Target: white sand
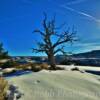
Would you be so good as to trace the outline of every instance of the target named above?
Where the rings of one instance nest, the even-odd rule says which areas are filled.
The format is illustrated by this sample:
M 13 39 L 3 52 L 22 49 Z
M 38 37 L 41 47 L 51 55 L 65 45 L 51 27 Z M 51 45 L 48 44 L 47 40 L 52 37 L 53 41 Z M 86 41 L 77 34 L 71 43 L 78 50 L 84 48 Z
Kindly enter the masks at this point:
M 100 67 L 96 67 L 86 66 L 77 66 L 81 69 L 94 71 L 100 71 Z
M 92 66 L 94 67 L 88 66 L 79 66 L 69 65 L 71 66 L 67 65 L 58 65 L 56 66 L 63 67 L 67 70 L 70 70 L 72 68 L 77 67 L 81 70 L 87 70 L 96 71 L 100 71 L 100 67 L 98 67 Z
M 8 81 L 18 86 L 22 93 L 24 93 L 24 96 L 19 100 L 100 100 L 100 76 L 98 76 L 86 73 L 81 73 L 77 71 L 51 71 L 51 72 L 43 70 L 43 71 L 37 73 L 33 73 L 17 77 L 9 78 Z

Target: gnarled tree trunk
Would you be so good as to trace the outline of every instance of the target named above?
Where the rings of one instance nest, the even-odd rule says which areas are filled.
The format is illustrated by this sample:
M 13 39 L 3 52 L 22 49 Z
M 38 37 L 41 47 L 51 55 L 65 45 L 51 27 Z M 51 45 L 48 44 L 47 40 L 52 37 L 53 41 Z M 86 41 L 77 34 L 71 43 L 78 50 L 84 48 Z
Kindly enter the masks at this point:
M 56 68 L 55 58 L 53 54 L 49 54 L 48 57 L 49 62 L 50 66 L 50 69 L 55 70 Z
M 72 32 L 69 32 L 69 28 L 65 31 L 61 32 L 57 32 L 57 29 L 60 29 L 56 27 L 55 22 L 55 16 L 52 20 L 48 21 L 47 18 L 47 17 L 45 13 L 44 14 L 43 24 L 43 31 L 42 31 L 39 29 L 34 30 L 35 33 L 39 33 L 40 34 L 42 38 L 42 42 L 37 41 L 39 42 L 37 42 L 38 47 L 37 48 L 33 48 L 33 51 L 37 53 L 40 52 L 45 52 L 48 56 L 48 60 L 51 67 L 50 68 L 50 69 L 55 70 L 57 69 L 55 61 L 55 56 L 53 55 L 55 55 L 59 52 L 63 53 L 64 49 L 64 44 L 70 42 L 68 43 L 72 43 L 77 40 L 76 37 L 76 31 L 75 31 L 73 26 Z

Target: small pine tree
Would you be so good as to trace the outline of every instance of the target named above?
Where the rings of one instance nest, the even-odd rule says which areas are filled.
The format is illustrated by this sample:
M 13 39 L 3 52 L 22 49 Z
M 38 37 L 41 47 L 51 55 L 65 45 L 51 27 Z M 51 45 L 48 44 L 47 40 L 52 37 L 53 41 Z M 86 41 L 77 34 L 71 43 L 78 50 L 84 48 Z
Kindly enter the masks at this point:
M 3 43 L 0 43 L 0 59 L 4 59 L 10 57 L 8 55 L 8 51 L 5 51 L 3 47 Z

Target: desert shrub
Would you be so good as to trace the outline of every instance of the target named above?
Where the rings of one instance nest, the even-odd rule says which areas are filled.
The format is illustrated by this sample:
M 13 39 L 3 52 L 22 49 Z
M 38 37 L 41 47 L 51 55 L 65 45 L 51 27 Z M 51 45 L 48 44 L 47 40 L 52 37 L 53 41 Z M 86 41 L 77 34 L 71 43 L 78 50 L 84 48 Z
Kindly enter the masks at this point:
M 3 74 L 4 76 L 10 74 L 14 73 L 15 71 L 16 73 L 16 69 L 14 68 L 10 69 L 12 68 L 3 70 Z
M 8 88 L 8 84 L 6 80 L 4 78 L 0 77 L 0 100 L 5 100 L 7 88 Z
M 18 63 L 14 61 L 10 60 L 11 61 L 7 61 L 7 62 L 2 64 L 1 67 L 1 68 L 5 69 L 3 68 L 10 68 L 18 65 Z
M 25 64 L 16 66 L 14 67 L 18 70 L 31 70 L 31 64 Z
M 56 66 L 55 69 L 52 69 L 52 67 L 49 67 L 49 70 L 65 70 L 65 68 Z
M 37 72 L 43 69 L 41 68 L 40 64 L 31 64 L 31 69 L 33 72 Z
M 73 62 L 70 60 L 64 60 L 59 64 L 64 65 L 71 65 Z
M 71 68 L 71 71 L 80 71 L 78 67 L 73 67 L 75 68 Z
M 56 70 L 65 70 L 65 68 L 63 67 L 58 67 L 57 65 Z
M 41 64 L 40 65 L 41 69 L 46 69 L 47 70 L 49 68 L 48 65 L 49 64 L 43 63 Z

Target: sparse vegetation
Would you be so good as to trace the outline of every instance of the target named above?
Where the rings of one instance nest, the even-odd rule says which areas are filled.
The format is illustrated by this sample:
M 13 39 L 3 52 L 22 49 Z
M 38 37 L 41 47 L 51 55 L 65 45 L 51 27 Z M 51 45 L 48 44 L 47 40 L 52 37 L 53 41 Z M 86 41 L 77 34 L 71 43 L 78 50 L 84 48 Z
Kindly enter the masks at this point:
M 56 66 L 55 70 L 65 70 L 65 68 Z M 49 69 L 49 70 L 53 70 L 51 66 Z
M 41 70 L 42 70 L 41 66 L 38 64 L 33 64 L 31 65 L 31 69 L 33 72 L 37 72 Z
M 45 70 L 49 69 L 49 65 L 46 63 L 42 63 L 44 64 L 40 64 L 41 69 L 47 69 Z
M 74 63 L 69 59 L 69 60 L 64 59 L 66 60 L 64 60 L 59 64 L 64 65 L 70 65 Z
M 3 70 L 3 75 L 6 75 L 11 74 L 17 71 L 16 70 L 15 68 L 8 68 Z
M 35 64 L 31 64 L 31 70 L 35 72 L 37 72 L 43 69 L 49 70 L 47 69 L 49 69 L 49 65 L 46 63 L 39 64 L 33 63 Z
M 17 62 L 10 60 L 6 62 L 1 64 L 1 66 L 3 69 L 6 68 L 11 68 L 19 65 Z
M 0 100 L 5 100 L 6 92 L 8 87 L 8 83 L 4 78 L 0 77 Z
M 18 65 L 14 67 L 18 70 L 31 70 L 31 65 L 33 65 L 29 63 L 29 64 Z

